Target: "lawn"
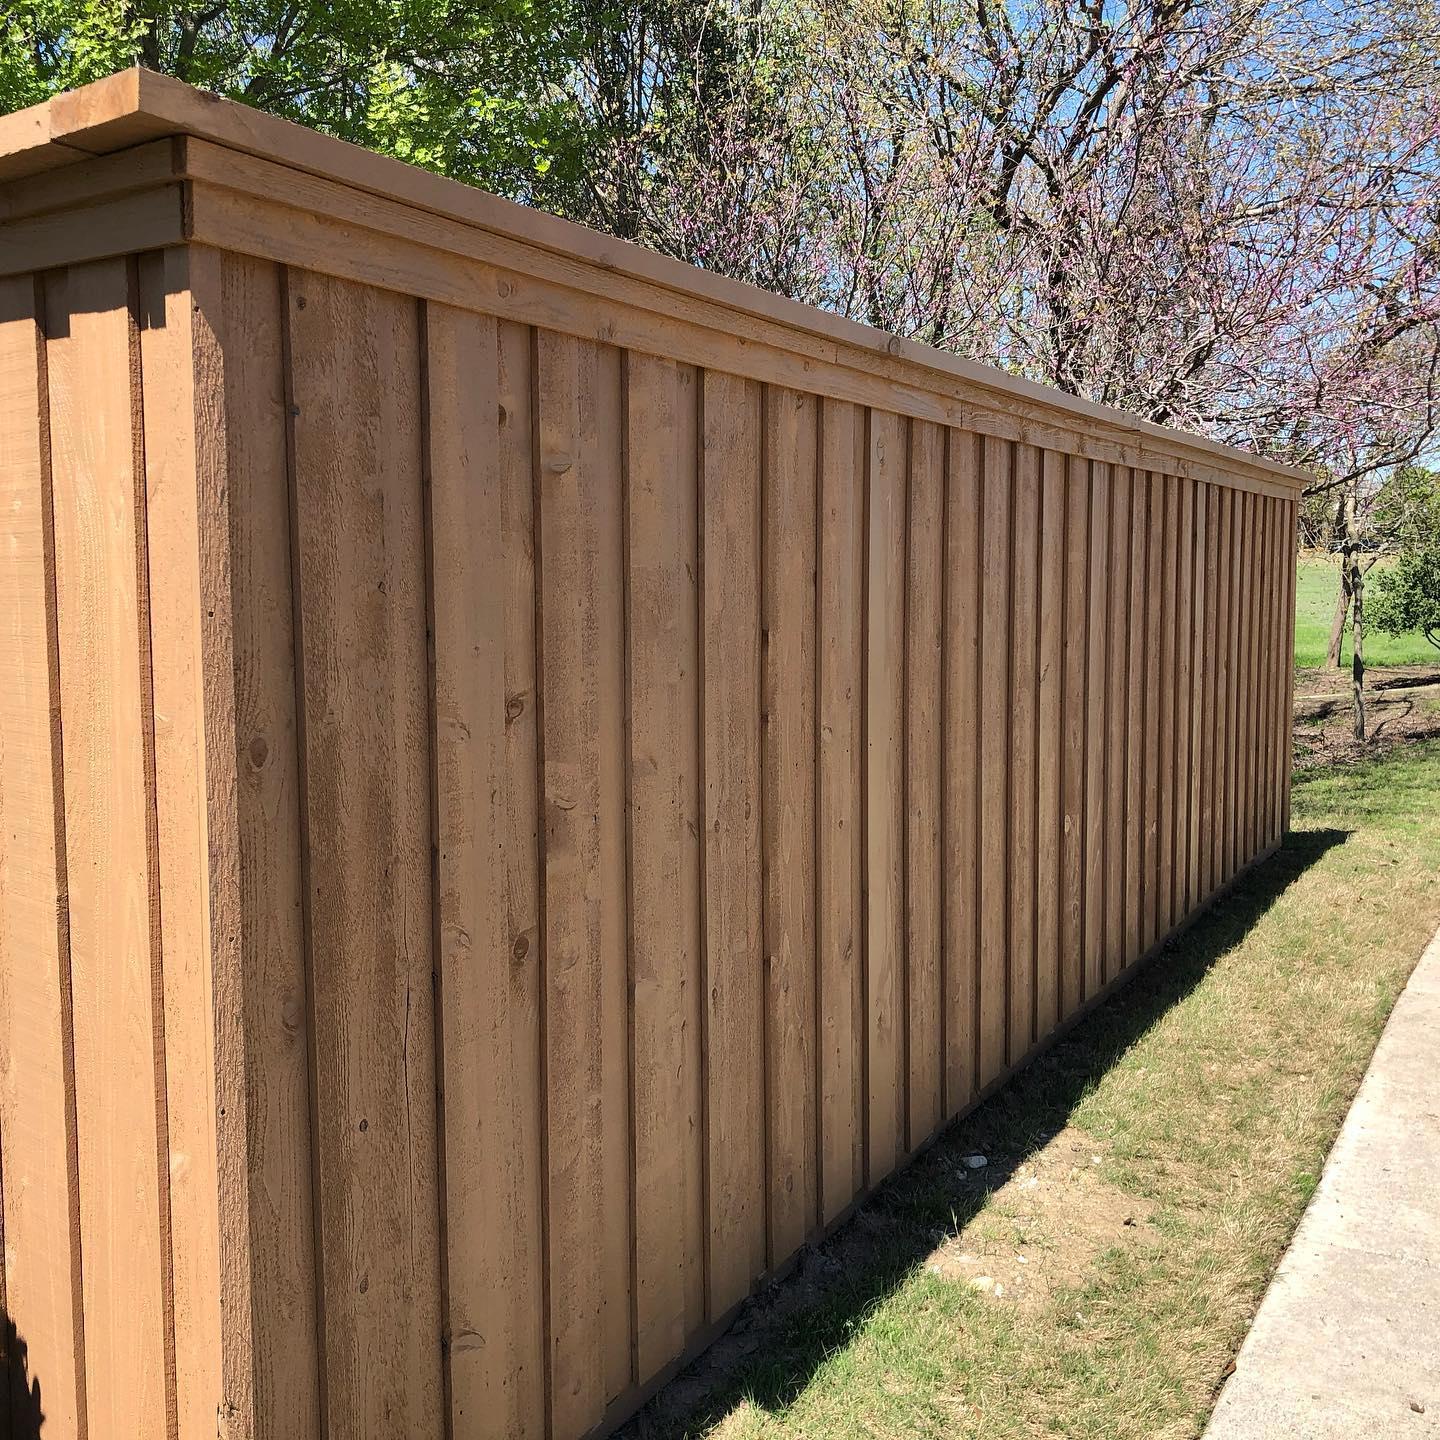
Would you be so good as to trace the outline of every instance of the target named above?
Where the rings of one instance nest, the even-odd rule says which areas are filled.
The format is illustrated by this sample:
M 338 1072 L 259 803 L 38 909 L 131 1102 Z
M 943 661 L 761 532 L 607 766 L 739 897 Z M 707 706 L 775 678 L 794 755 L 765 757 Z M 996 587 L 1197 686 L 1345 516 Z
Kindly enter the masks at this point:
M 1397 993 L 1440 915 L 1440 742 L 1416 742 L 1356 765 L 1296 773 L 1293 833 L 1285 846 L 1133 983 L 885 1189 L 794 1276 L 760 1298 L 735 1331 L 631 1425 L 631 1436 L 742 1439 L 1065 1436 L 1104 1440 L 1198 1436 L 1263 1290 L 1300 1215 Z M 961 1163 L 972 1151 L 989 1159 L 982 1170 Z
M 1325 663 L 1338 588 L 1339 570 L 1338 557 L 1305 556 L 1300 558 L 1297 583 L 1295 652 L 1296 664 L 1301 667 L 1318 667 Z M 1440 654 L 1419 631 L 1394 638 L 1369 628 L 1365 641 L 1366 662 L 1376 665 L 1431 664 L 1440 662 Z M 1352 653 L 1348 630 L 1342 652 L 1342 663 L 1348 666 Z

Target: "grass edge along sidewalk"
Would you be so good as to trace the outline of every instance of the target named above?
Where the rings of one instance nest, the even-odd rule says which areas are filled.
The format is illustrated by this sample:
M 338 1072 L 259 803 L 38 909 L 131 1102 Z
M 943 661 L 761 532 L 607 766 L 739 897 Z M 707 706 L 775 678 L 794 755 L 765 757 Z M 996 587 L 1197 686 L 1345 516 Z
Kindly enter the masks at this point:
M 1192 1437 L 1203 1431 L 1215 1394 L 1303 1210 L 1396 997 L 1440 917 L 1440 742 L 1400 747 L 1376 761 L 1295 776 L 1294 832 L 1285 845 L 1141 975 L 875 1197 L 845 1229 L 753 1307 L 714 1352 L 657 1397 L 625 1433 L 645 1439 L 946 1436 Z M 973 1170 L 963 1162 L 978 1153 L 989 1163 Z

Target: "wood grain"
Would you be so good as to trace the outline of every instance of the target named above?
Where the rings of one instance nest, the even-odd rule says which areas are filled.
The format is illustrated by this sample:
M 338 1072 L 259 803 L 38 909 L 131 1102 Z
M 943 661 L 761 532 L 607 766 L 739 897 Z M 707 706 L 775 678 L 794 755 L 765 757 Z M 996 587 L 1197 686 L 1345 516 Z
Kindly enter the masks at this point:
M 161 1157 L 168 1149 L 163 1108 L 163 973 L 158 941 L 149 682 L 143 477 L 137 472 L 132 314 L 128 265 L 107 259 L 47 277 L 45 292 L 56 564 L 56 583 L 73 1010 L 86 1398 L 89 1433 L 161 1438 L 174 1421 L 168 1270 L 170 1237 Z
M 27 1346 L 29 1374 L 48 1377 L 43 1392 L 47 1433 L 71 1440 L 83 1433 L 86 1411 L 70 946 L 56 596 L 55 550 L 43 297 L 34 278 L 0 280 L 0 597 L 7 619 L 0 627 L 0 670 L 8 679 L 0 689 L 0 1145 L 3 1149 L 4 1306 L 16 1320 Z
M 817 737 L 816 850 L 819 1059 L 820 1200 L 818 1219 L 824 1225 L 834 1220 L 863 1186 L 863 1139 L 862 848 L 863 718 L 862 714 L 865 427 L 860 411 L 842 402 L 823 400 L 820 407 L 819 539 L 817 589 Z
M 817 401 L 801 392 L 768 386 L 764 401 L 762 688 L 764 911 L 767 1116 L 768 1266 L 799 1248 L 814 1226 L 816 1210 L 815 1004 L 816 984 L 815 893 L 815 686 Z
M 866 1046 L 868 1091 L 867 1178 L 871 1184 L 890 1171 L 905 1149 L 906 1077 L 905 1069 L 904 752 L 907 466 L 907 425 L 898 415 L 872 410 L 869 419 L 867 490 L 868 527 L 866 585 L 865 718 L 866 730 L 865 826 L 866 834 Z
M 329 1427 L 360 1437 L 434 1431 L 442 1410 L 439 1228 L 432 967 L 430 715 L 426 628 L 426 565 L 421 466 L 419 314 L 414 301 L 312 274 L 289 275 L 287 314 L 292 431 L 292 466 L 304 805 L 302 820 L 313 1035 L 312 1098 L 323 1311 L 325 1416 Z
M 450 1425 L 459 1433 L 521 1437 L 543 1433 L 545 1363 L 543 1291 L 539 993 L 541 952 L 536 931 L 534 577 L 525 557 L 531 533 L 529 335 L 501 335 L 494 320 L 430 305 L 425 322 L 427 473 L 433 646 L 438 955 L 446 1226 L 444 1264 Z
M 709 1317 L 721 1315 L 744 1296 L 765 1265 L 765 1177 L 762 883 L 760 791 L 760 472 L 761 422 L 759 386 L 728 375 L 706 371 L 702 383 L 702 600 L 705 866 L 706 1104 Z
M 904 1148 L 912 1150 L 933 1133 L 943 1118 L 944 1002 L 942 967 L 943 872 L 941 839 L 942 803 L 942 635 L 944 591 L 944 493 L 945 433 L 938 427 L 919 421 L 911 423 L 908 492 L 905 664 L 905 948 L 907 1015 L 908 1104 Z
M 1012 641 L 1009 617 L 1011 602 L 1011 500 L 1013 448 L 1008 442 L 986 439 L 983 445 L 980 533 L 981 599 L 976 624 L 984 627 L 979 643 L 978 684 L 981 717 L 979 755 L 978 902 L 979 928 L 977 1086 L 983 1089 L 1001 1073 L 1007 1064 L 1009 936 L 1009 775 Z
M 977 1093 L 977 1054 L 980 993 L 978 900 L 980 765 L 981 547 L 980 509 L 983 462 L 979 438 L 966 432 L 950 432 L 947 459 L 945 530 L 945 600 L 942 677 L 944 724 L 942 761 L 944 792 L 943 834 L 944 914 L 945 1075 L 947 1113 L 954 1114 Z
M 651 1373 L 678 1355 L 704 1318 L 704 1197 L 701 1116 L 701 847 L 699 725 L 698 374 L 670 361 L 632 354 L 626 360 L 627 622 L 629 650 L 630 781 L 629 870 L 633 1024 L 635 1200 L 635 1292 L 637 1361 L 641 1374 Z

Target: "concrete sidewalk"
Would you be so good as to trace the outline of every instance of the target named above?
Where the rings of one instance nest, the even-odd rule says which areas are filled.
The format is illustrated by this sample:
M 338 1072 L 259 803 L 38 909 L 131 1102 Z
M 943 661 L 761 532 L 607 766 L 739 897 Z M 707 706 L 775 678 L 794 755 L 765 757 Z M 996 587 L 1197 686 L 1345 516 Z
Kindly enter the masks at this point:
M 1431 942 L 1394 1010 L 1308 1210 L 1258 1312 L 1205 1435 L 1207 1440 L 1295 1440 L 1440 1436 L 1440 939 Z

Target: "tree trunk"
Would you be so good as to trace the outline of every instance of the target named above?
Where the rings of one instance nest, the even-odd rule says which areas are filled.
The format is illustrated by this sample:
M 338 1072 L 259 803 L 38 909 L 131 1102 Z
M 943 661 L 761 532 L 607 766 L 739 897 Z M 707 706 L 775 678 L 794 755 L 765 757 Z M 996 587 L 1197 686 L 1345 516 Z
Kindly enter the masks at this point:
M 1352 678 L 1354 698 L 1354 734 L 1356 739 L 1362 741 L 1366 740 L 1366 722 L 1364 692 L 1364 614 L 1363 609 L 1364 573 L 1358 563 L 1354 563 L 1351 573 L 1351 588 L 1353 593 L 1352 668 Z
M 1339 590 L 1331 629 L 1327 654 L 1327 665 L 1332 668 L 1341 668 L 1341 653 L 1345 626 L 1349 614 L 1351 597 L 1348 570 L 1343 564 L 1340 570 Z
M 1326 664 L 1331 668 L 1340 668 L 1344 629 L 1350 608 L 1349 559 L 1353 528 L 1350 522 L 1351 510 L 1348 492 L 1344 492 L 1337 505 L 1334 526 L 1336 537 L 1341 541 L 1345 558 L 1341 566 L 1336 606 L 1331 629 Z

